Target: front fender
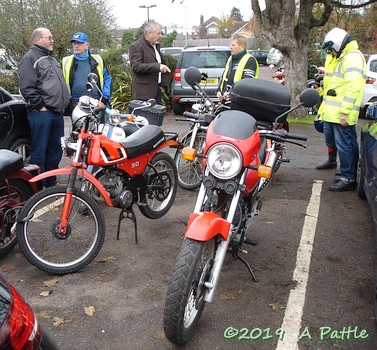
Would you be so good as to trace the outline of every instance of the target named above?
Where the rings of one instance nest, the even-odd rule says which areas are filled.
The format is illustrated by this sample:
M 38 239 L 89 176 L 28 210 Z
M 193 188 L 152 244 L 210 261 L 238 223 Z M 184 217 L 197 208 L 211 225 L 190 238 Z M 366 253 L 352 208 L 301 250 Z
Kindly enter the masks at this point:
M 100 193 L 104 199 L 107 205 L 111 207 L 113 206 L 109 195 L 102 183 L 97 180 L 91 173 L 84 169 L 79 169 L 77 174 L 79 177 L 83 177 L 94 185 Z M 48 177 L 59 175 L 67 175 L 71 174 L 73 168 L 71 167 L 67 167 L 65 168 L 60 168 L 45 172 L 29 180 L 31 182 L 35 182 L 44 179 Z
M 230 223 L 217 214 L 212 212 L 202 212 L 198 213 L 192 213 L 188 222 L 185 234 L 186 237 L 194 240 L 201 241 L 207 241 L 217 235 L 223 236 L 224 241 L 228 239 L 230 228 Z

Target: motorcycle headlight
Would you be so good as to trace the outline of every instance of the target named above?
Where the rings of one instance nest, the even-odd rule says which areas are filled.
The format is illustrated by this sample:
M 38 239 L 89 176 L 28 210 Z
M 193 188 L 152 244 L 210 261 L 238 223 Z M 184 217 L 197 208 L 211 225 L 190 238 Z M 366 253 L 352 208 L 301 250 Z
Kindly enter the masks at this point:
M 220 143 L 215 145 L 210 148 L 207 154 L 207 164 L 211 173 L 215 176 L 221 179 L 229 179 L 235 176 L 239 173 L 242 168 L 242 162 L 243 164 L 242 156 L 240 152 L 237 148 L 230 144 L 226 143 Z

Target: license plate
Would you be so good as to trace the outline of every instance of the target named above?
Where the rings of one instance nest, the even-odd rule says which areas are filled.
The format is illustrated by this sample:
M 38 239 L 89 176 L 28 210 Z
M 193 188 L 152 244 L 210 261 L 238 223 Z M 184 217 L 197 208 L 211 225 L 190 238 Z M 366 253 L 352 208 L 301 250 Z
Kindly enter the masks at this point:
M 200 84 L 201 83 L 203 85 L 218 85 L 218 79 L 216 78 L 209 78 L 206 80 L 201 80 Z

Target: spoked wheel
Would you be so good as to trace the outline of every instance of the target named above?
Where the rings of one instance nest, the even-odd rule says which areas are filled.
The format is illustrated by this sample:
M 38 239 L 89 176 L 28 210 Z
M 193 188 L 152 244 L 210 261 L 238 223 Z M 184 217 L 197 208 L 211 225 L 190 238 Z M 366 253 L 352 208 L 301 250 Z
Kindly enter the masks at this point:
M 16 218 L 24 202 L 31 197 L 32 193 L 31 189 L 22 181 L 17 179 L 9 179 L 10 192 L 10 196 L 8 199 L 8 191 L 5 182 L 2 183 L 0 187 L 0 200 L 1 204 L 0 211 L 0 256 L 4 256 L 17 245 L 16 228 L 15 230 L 16 222 Z
M 202 313 L 205 305 L 204 294 L 206 289 L 205 284 L 208 280 L 212 265 L 215 252 L 215 237 L 206 242 L 200 242 L 185 238 L 183 245 L 179 253 L 168 289 L 164 312 L 164 329 L 167 339 L 174 344 L 183 344 L 189 340 L 193 335 Z
M 197 188 L 201 185 L 203 173 L 202 164 L 202 157 L 197 157 L 192 161 L 186 160 L 181 157 L 181 148 L 176 153 L 175 158 L 175 162 L 177 167 L 178 175 L 178 183 L 182 189 L 192 190 Z M 194 147 L 198 154 L 203 154 L 204 149 L 205 145 L 206 137 L 205 133 L 198 133 L 194 142 Z M 184 147 L 189 147 L 191 140 L 191 133 L 183 142 Z
M 96 202 L 86 194 L 79 191 L 72 196 L 68 217 L 67 225 L 65 230 L 59 230 L 62 209 L 67 190 L 63 187 L 52 187 L 43 190 L 34 195 L 26 204 L 20 212 L 17 222 L 17 238 L 21 250 L 29 262 L 41 270 L 56 274 L 63 274 L 76 272 L 90 263 L 97 255 L 103 244 L 105 236 L 105 222 L 103 214 Z
M 165 215 L 171 207 L 175 198 L 177 190 L 177 170 L 173 160 L 167 153 L 159 152 L 151 161 L 151 166 L 148 174 L 146 175 L 147 179 L 146 205 L 139 205 L 139 209 L 144 216 L 151 219 L 158 219 Z

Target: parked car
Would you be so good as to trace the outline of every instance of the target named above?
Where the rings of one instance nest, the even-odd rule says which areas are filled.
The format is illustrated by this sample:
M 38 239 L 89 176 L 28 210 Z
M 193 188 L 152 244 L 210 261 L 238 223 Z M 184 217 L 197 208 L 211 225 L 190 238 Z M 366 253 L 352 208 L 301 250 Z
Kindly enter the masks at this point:
M 266 61 L 267 65 L 281 66 L 283 56 L 282 54 L 279 50 L 275 48 L 271 48 L 268 53 Z
M 41 327 L 33 311 L 14 287 L 12 287 L 0 274 L 0 349 L 12 349 L 35 350 L 58 350 L 58 347 L 54 341 Z
M 264 50 L 248 50 L 248 53 L 254 56 L 256 59 L 259 65 L 267 65 L 267 60 L 268 52 L 270 51 Z
M 165 48 L 160 48 L 161 53 L 164 54 L 169 54 L 178 59 L 183 49 L 183 47 L 163 47 Z
M 371 208 L 372 216 L 374 221 L 377 235 L 377 103 L 373 103 L 367 110 L 366 117 L 371 120 L 362 126 L 360 140 L 360 155 L 358 171 L 357 188 L 358 195 L 359 197 L 367 200 Z
M 208 76 L 206 80 L 201 82 L 205 91 L 209 97 L 217 101 L 216 94 L 217 89 L 228 59 L 231 54 L 230 48 L 223 46 L 210 46 L 206 47 L 194 47 L 183 49 L 178 60 L 176 68 L 174 72 L 171 92 L 172 90 L 172 105 L 174 113 L 180 115 L 186 110 L 191 108 L 192 105 L 198 100 L 194 90 L 192 88 L 185 80 L 184 75 L 186 69 L 192 66 L 197 67 L 202 73 L 205 72 Z
M 371 120 L 362 126 L 360 140 L 360 154 L 357 178 L 357 192 L 359 197 L 367 200 L 371 210 L 371 214 L 374 221 L 375 233 L 375 238 L 377 238 L 377 103 L 373 103 L 367 108 L 366 117 Z M 375 319 L 377 323 L 377 279 L 376 281 L 374 299 Z
M 360 117 L 364 119 L 368 106 L 377 101 L 377 54 L 369 55 L 366 66 L 367 72 L 367 77 L 363 97 L 361 102 L 360 111 Z
M 0 87 L 0 148 L 5 148 L 19 153 L 23 157 L 25 165 L 30 160 L 31 142 L 30 129 L 27 117 L 27 105 L 25 101 L 16 98 L 4 89 Z

